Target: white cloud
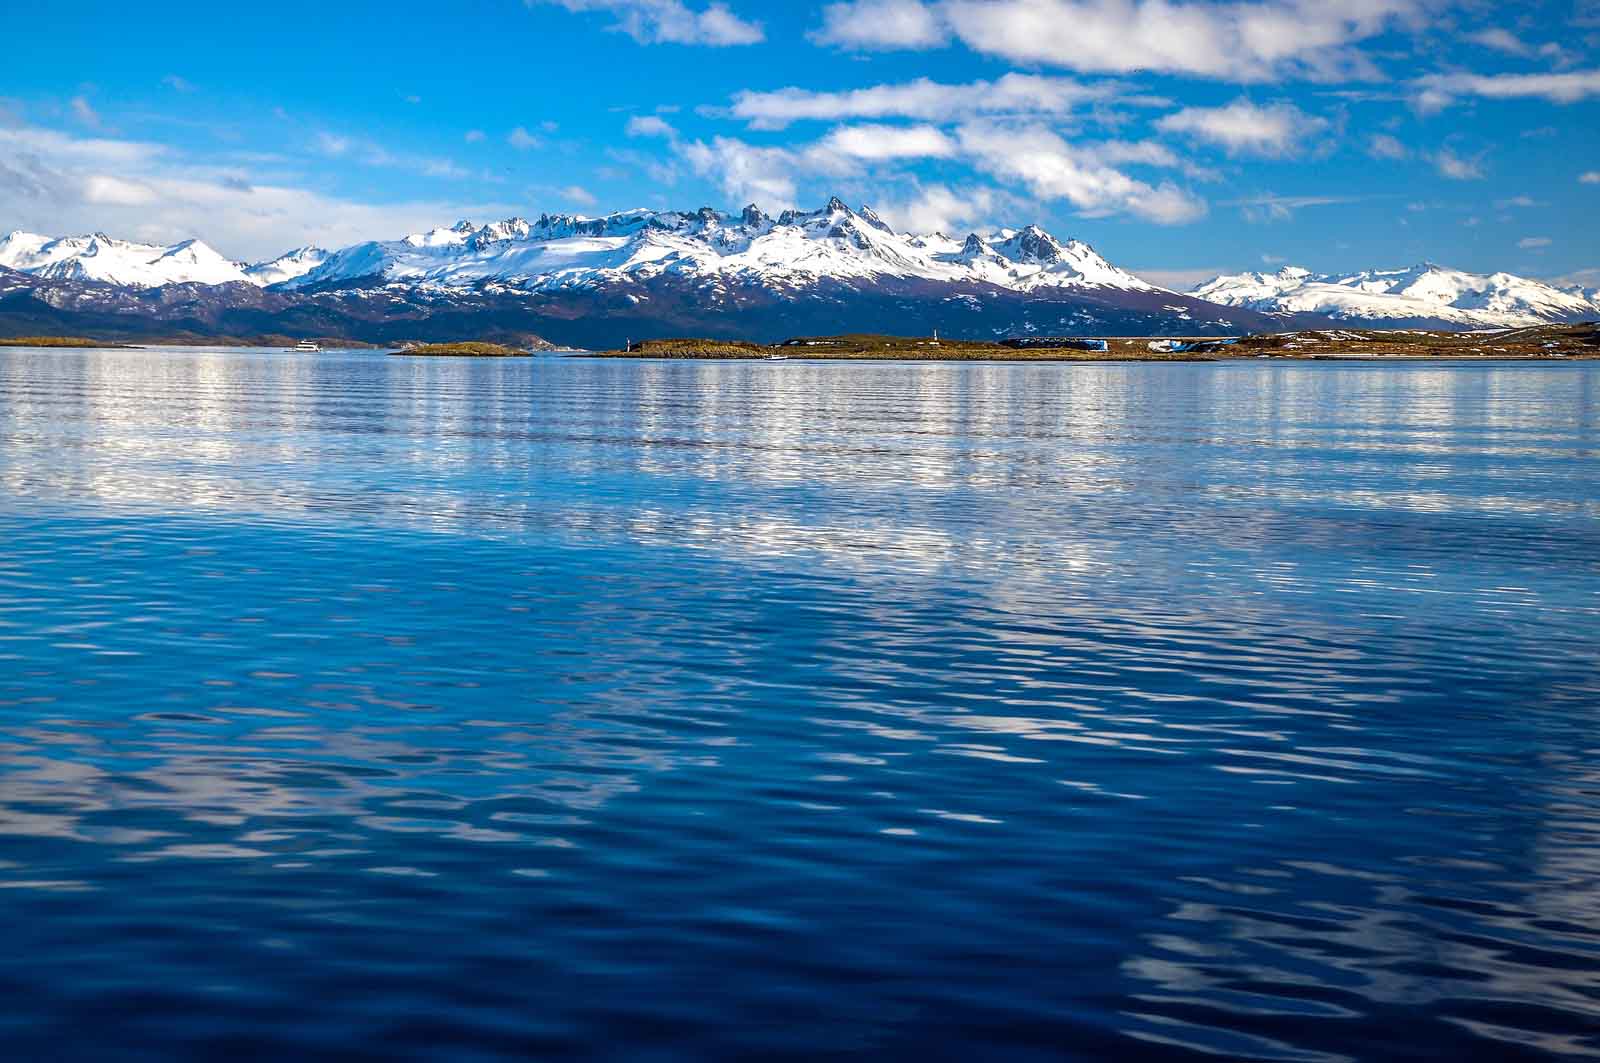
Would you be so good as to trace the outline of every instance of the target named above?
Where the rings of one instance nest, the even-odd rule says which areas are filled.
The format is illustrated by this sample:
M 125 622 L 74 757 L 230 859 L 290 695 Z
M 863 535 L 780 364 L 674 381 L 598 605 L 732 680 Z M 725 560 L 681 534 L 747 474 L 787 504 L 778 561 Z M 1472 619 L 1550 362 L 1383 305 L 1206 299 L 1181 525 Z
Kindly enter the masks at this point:
M 1169 182 L 1155 187 L 1127 175 L 1094 158 L 1091 152 L 1076 150 L 1044 126 L 1013 127 L 987 123 L 969 123 L 956 132 L 961 151 L 979 169 L 999 179 L 1020 183 L 1038 198 L 1065 200 L 1084 215 L 1097 216 L 1126 213 L 1162 224 L 1177 224 L 1192 221 L 1205 214 L 1205 204 Z
M 1441 176 L 1454 180 L 1477 180 L 1485 176 L 1481 158 L 1462 158 L 1449 148 L 1445 146 L 1431 158 L 1437 171 Z
M 1158 150 L 1122 143 L 1070 145 L 1050 128 L 979 121 L 960 125 L 952 135 L 929 125 L 904 127 L 873 125 L 840 127 L 813 143 L 784 147 L 754 145 L 735 138 L 716 137 L 710 143 L 674 141 L 673 147 L 693 171 L 718 183 L 727 195 L 772 209 L 795 205 L 798 181 L 803 178 L 858 179 L 870 176 L 877 168 L 916 158 L 948 159 L 970 166 L 1002 183 L 1021 187 L 1035 200 L 1064 200 L 1086 216 L 1127 214 L 1164 224 L 1188 223 L 1205 214 L 1205 203 L 1169 181 L 1155 185 L 1127 175 L 1109 160 L 1137 156 L 1138 163 L 1161 164 L 1170 160 Z M 886 208 L 899 216 L 944 217 L 946 225 L 963 217 L 937 187 Z
M 656 116 L 635 116 L 630 118 L 626 126 L 626 134 L 631 137 L 654 137 L 671 138 L 677 136 L 677 131 L 671 124 Z
M 1578 179 L 1580 183 L 1587 184 L 1600 184 L 1600 171 L 1591 171 L 1581 174 Z
M 195 86 L 191 83 L 182 77 L 174 74 L 170 74 L 162 78 L 162 83 L 173 89 L 174 91 L 187 94 L 195 91 Z
M 594 206 L 597 202 L 596 197 L 586 189 L 577 185 L 569 185 L 559 190 L 562 197 L 569 201 L 585 206 Z
M 700 10 L 694 10 L 681 0 L 524 0 L 530 7 L 538 3 L 553 3 L 573 12 L 603 11 L 612 14 L 616 20 L 613 29 L 625 33 L 640 43 L 668 43 L 724 46 L 756 44 L 766 39 L 761 25 L 738 17 L 724 3 L 714 2 Z
M 954 121 L 989 115 L 1063 115 L 1092 102 L 1110 99 L 1121 90 L 1114 84 L 1087 85 L 1068 78 L 1009 73 L 992 82 L 982 80 L 961 84 L 938 83 L 926 78 L 898 84 L 884 84 L 840 92 L 818 92 L 792 87 L 769 92 L 743 91 L 734 97 L 731 114 L 758 129 L 780 129 L 794 122 L 813 120 L 828 121 L 898 117 L 923 120 Z
M 948 38 L 948 29 L 942 17 L 919 0 L 855 0 L 828 4 L 823 10 L 823 27 L 811 35 L 817 43 L 861 50 L 923 48 L 938 46 Z
M 1409 157 L 1410 152 L 1406 145 L 1393 135 L 1387 134 L 1375 134 L 1369 141 L 1368 154 L 1375 158 L 1394 160 L 1400 160 Z
M 910 126 L 858 125 L 839 128 L 830 133 L 819 145 L 820 149 L 856 159 L 879 162 L 900 159 L 927 158 L 949 158 L 957 152 L 955 141 L 938 129 L 929 125 Z
M 951 234 L 973 226 L 987 219 L 995 209 L 1000 198 L 993 189 L 979 186 L 955 190 L 941 184 L 919 187 L 915 194 L 908 198 L 881 203 L 874 208 L 890 225 L 903 231 L 922 233 L 940 232 Z
M 1466 74 L 1428 75 L 1416 81 L 1418 107 L 1429 111 L 1441 109 L 1460 97 L 1471 96 L 1493 99 L 1536 98 L 1559 104 L 1571 104 L 1592 96 L 1600 95 L 1600 69 L 1554 73 L 1478 75 Z
M 974 50 L 1018 63 L 1042 64 L 1095 73 L 1170 72 L 1234 81 L 1260 81 L 1288 75 L 1323 77 L 1375 74 L 1372 65 L 1351 46 L 1398 23 L 1414 21 L 1428 6 L 1427 0 L 1349 0 L 1336 4 L 1315 0 L 1236 0 L 1227 4 L 1157 0 L 902 0 L 857 0 L 828 6 L 817 39 L 856 48 L 932 48 L 953 34 Z
M 1287 102 L 1261 107 L 1247 100 L 1241 99 L 1225 106 L 1213 108 L 1188 108 L 1162 118 L 1156 124 L 1162 131 L 1182 134 L 1223 147 L 1230 153 L 1280 157 L 1296 153 L 1306 139 L 1324 132 L 1330 124 L 1325 119 L 1307 114 Z
M 1552 239 L 1545 237 L 1525 237 L 1518 241 L 1517 245 L 1519 249 L 1530 250 L 1546 248 L 1552 244 Z
M 791 207 L 796 201 L 796 158 L 786 149 L 757 147 L 733 138 L 717 137 L 709 144 L 697 141 L 680 146 L 684 159 L 695 172 L 718 183 L 725 193 L 737 200 L 753 202 L 768 209 Z
M 124 238 L 167 243 L 198 236 L 232 257 L 258 261 L 302 245 L 342 246 L 362 240 L 436 227 L 441 218 L 506 216 L 516 212 L 516 204 L 424 200 L 375 204 L 337 198 L 235 168 L 197 165 L 162 146 L 146 142 L 77 137 L 24 126 L 0 129 L 0 214 L 15 226 L 58 236 L 102 230 Z
M 531 150 L 542 146 L 543 142 L 540 138 L 532 134 L 524 126 L 518 126 L 507 135 L 507 144 L 520 151 Z
M 486 138 L 486 133 L 482 130 L 475 129 L 467 131 L 464 135 L 464 141 L 468 143 L 478 143 L 483 142 Z

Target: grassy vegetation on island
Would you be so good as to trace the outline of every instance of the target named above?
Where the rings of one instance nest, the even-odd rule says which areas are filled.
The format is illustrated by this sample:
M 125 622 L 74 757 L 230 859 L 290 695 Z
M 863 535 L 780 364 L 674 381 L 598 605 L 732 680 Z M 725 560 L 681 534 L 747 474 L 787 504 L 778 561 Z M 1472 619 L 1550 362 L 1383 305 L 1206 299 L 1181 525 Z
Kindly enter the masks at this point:
M 623 350 L 602 352 L 603 357 L 724 360 L 785 358 L 832 360 L 1061 361 L 1203 361 L 1235 358 L 1332 359 L 1482 358 L 1495 359 L 1600 358 L 1600 327 L 1593 324 L 1555 325 L 1467 333 L 1406 329 L 1332 329 L 1226 338 L 1106 337 L 1103 349 L 1081 349 L 1088 341 L 1071 338 L 1032 337 L 1000 342 L 871 335 L 849 335 L 793 339 L 770 345 L 739 341 L 684 338 L 640 341 Z
M 81 337 L 62 337 L 35 336 L 29 337 L 0 338 L 0 347 L 34 347 L 57 348 L 122 348 L 128 345 L 107 342 Z
M 696 339 L 647 340 L 632 344 L 627 350 L 603 352 L 606 357 L 689 359 L 759 359 L 782 358 L 839 360 L 1044 361 L 1071 361 L 1126 360 L 1179 361 L 1194 360 L 1199 356 L 1186 352 L 1153 352 L 1141 341 L 1137 351 L 1081 349 L 1085 341 L 1070 338 L 1057 341 L 1060 345 L 1017 347 L 996 342 L 926 337 L 905 337 L 870 334 L 850 334 L 837 336 L 797 338 L 770 345 L 739 341 Z
M 431 344 L 408 347 L 389 352 L 391 355 L 433 357 L 529 357 L 528 351 L 499 344 L 483 342 L 458 342 L 454 343 Z

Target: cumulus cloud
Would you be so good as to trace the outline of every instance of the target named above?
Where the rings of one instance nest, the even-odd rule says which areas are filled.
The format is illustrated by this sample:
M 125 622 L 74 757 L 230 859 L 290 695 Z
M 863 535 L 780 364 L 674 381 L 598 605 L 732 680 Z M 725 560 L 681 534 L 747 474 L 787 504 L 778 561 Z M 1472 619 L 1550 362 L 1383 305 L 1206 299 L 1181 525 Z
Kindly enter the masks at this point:
M 1155 124 L 1164 132 L 1183 134 L 1197 140 L 1221 146 L 1230 153 L 1277 157 L 1295 154 L 1307 139 L 1323 132 L 1330 126 L 1326 119 L 1307 114 L 1291 104 L 1285 102 L 1263 107 L 1242 99 L 1225 106 L 1213 108 L 1187 108 L 1162 118 Z
M 375 204 L 334 197 L 235 168 L 198 165 L 161 145 L 119 139 L 75 137 L 53 131 L 24 127 L 0 129 L 0 214 L 17 227 L 59 236 L 101 230 L 126 238 L 163 243 L 199 236 L 233 258 L 261 260 L 302 245 L 341 246 L 378 236 L 417 231 L 437 225 L 440 218 L 506 216 L 516 212 L 516 204 L 430 200 Z
M 1441 74 L 1422 77 L 1415 82 L 1417 106 L 1426 111 L 1440 110 L 1461 97 L 1478 97 L 1492 99 L 1540 99 L 1559 104 L 1571 104 L 1600 94 L 1600 69 L 1554 73 L 1481 75 L 1475 74 Z
M 1026 193 L 1034 200 L 1062 200 L 1086 216 L 1130 215 L 1163 224 L 1182 224 L 1205 215 L 1205 203 L 1168 180 L 1155 185 L 1124 173 L 1117 160 L 1157 166 L 1180 162 L 1161 146 L 1113 142 L 1072 146 L 1046 125 L 977 121 L 961 124 L 949 133 L 931 125 L 889 126 L 875 124 L 840 126 L 819 140 L 797 146 L 763 146 L 728 137 L 693 142 L 673 141 L 674 149 L 692 171 L 718 183 L 728 195 L 773 209 L 795 205 L 798 181 L 803 178 L 864 179 L 902 162 L 923 159 L 952 160 Z M 955 210 L 941 186 L 931 186 L 917 196 L 890 205 L 898 217 L 942 215 L 945 224 L 974 215 Z
M 1019 183 L 1039 199 L 1064 200 L 1086 216 L 1101 216 L 1126 213 L 1162 224 L 1179 224 L 1195 220 L 1205 213 L 1205 204 L 1168 181 L 1153 187 L 1095 159 L 1091 153 L 1077 151 L 1054 132 L 1042 126 L 1013 127 L 991 123 L 970 123 L 958 128 L 957 137 L 962 152 L 977 168 L 1001 180 Z
M 1225 3 L 1161 0 L 854 0 L 827 6 L 817 39 L 851 48 L 923 48 L 936 46 L 952 35 L 979 52 L 1018 63 L 1041 64 L 1094 73 L 1169 72 L 1234 81 L 1259 81 L 1289 75 L 1331 78 L 1342 75 L 1375 76 L 1376 70 L 1353 46 L 1400 23 L 1415 23 L 1428 6 L 1427 0 L 1349 0 L 1335 5 L 1318 0 L 1265 0 Z
M 959 84 L 939 83 L 923 77 L 906 83 L 876 85 L 842 92 L 819 92 L 793 87 L 767 92 L 744 91 L 734 96 L 730 114 L 759 129 L 780 129 L 799 121 L 900 118 L 923 120 L 956 121 L 981 116 L 1014 115 L 1063 115 L 1086 105 L 1115 97 L 1122 89 L 1111 83 L 1087 85 L 1069 78 L 1010 73 L 992 81 L 981 80 Z
M 948 158 L 956 154 L 957 144 L 939 129 L 928 125 L 909 126 L 858 125 L 839 128 L 830 133 L 819 145 L 820 150 L 831 152 L 850 158 L 877 162 L 900 159 L 935 158 Z
M 876 50 L 928 48 L 941 44 L 947 39 L 948 29 L 942 16 L 919 0 L 857 0 L 828 4 L 823 10 L 823 26 L 810 36 L 818 43 L 835 45 L 849 49 Z
M 695 141 L 681 145 L 681 152 L 686 162 L 700 176 L 716 181 L 725 192 L 737 200 L 754 202 L 769 208 L 787 207 L 795 204 L 797 191 L 794 177 L 797 171 L 797 158 L 788 149 L 754 146 L 734 138 L 716 137 L 709 143 Z
M 766 38 L 761 24 L 743 20 L 722 3 L 714 2 L 697 11 L 681 0 L 524 0 L 529 6 L 554 3 L 572 12 L 609 12 L 615 19 L 613 29 L 625 33 L 640 43 L 667 43 L 721 46 L 748 45 L 758 43 Z
M 876 204 L 874 210 L 891 225 L 904 231 L 923 233 L 940 232 L 950 234 L 965 229 L 982 226 L 997 208 L 1001 197 L 992 189 L 980 186 L 954 189 L 942 184 L 918 187 L 912 196 Z
M 507 143 L 512 147 L 520 151 L 526 151 L 541 147 L 544 143 L 540 138 L 532 134 L 524 126 L 516 126 L 507 136 Z
M 631 137 L 661 137 L 670 138 L 676 136 L 676 129 L 666 121 L 656 116 L 635 116 L 630 118 L 626 126 L 626 134 Z

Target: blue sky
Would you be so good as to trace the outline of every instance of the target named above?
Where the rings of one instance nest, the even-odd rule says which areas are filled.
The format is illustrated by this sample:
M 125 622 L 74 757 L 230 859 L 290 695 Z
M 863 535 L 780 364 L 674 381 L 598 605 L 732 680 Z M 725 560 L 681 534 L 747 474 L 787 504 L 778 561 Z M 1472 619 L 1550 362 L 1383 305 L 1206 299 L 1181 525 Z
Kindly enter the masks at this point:
M 818 206 L 832 193 L 876 208 L 898 226 L 960 233 L 1031 222 L 1089 241 L 1115 262 L 1172 284 L 1217 272 L 1295 264 L 1326 271 L 1434 262 L 1600 284 L 1600 0 L 1518 4 L 1432 0 L 1239 0 L 1230 4 L 1144 0 L 892 0 L 778 5 L 741 0 L 481 0 L 456 4 L 279 3 L 225 12 L 214 3 L 15 5 L 0 15 L 0 36 L 13 43 L 0 78 L 0 228 L 63 234 L 95 230 L 164 242 L 197 235 L 233 257 L 259 259 L 305 243 L 340 245 L 475 218 L 656 207 Z

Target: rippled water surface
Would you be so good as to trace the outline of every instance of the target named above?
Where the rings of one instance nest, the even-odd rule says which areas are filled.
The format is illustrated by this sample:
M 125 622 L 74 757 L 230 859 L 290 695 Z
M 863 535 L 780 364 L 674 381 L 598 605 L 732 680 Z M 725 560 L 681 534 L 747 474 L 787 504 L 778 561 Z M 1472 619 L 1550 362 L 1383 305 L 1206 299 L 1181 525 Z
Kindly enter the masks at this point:
M 263 351 L 9 351 L 0 352 L 0 1027 L 10 1059 L 706 1059 L 1511 1059 L 1600 1054 L 1600 366 L 1485 364 L 986 365 L 612 362 L 570 358 L 460 362 Z

